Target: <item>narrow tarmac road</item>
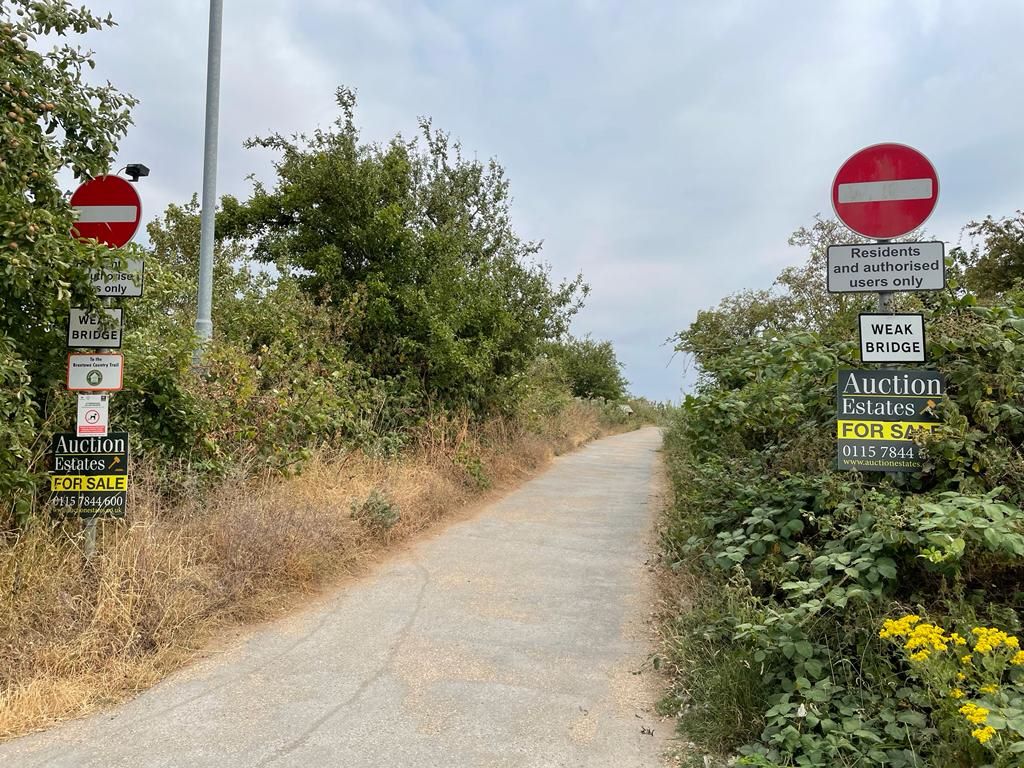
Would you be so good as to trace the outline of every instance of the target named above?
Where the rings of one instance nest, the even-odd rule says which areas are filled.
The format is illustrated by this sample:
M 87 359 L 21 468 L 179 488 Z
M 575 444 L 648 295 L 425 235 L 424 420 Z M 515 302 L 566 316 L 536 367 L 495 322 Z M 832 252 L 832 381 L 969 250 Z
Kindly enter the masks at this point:
M 666 728 L 649 712 L 657 687 L 649 671 L 638 673 L 652 649 L 644 622 L 651 607 L 652 585 L 644 564 L 650 553 L 659 431 L 645 429 L 596 442 L 557 461 L 549 470 L 475 516 L 418 543 L 358 581 L 298 615 L 264 627 L 229 649 L 190 667 L 115 710 L 0 745 L 0 766 L 85 768 L 379 768 L 651 768 L 660 765 Z

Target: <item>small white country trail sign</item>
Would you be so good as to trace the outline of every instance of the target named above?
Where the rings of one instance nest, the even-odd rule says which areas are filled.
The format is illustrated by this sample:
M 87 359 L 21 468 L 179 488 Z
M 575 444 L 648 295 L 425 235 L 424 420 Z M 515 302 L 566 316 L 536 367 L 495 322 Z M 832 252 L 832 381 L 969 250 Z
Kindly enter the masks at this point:
M 859 316 L 861 360 L 866 363 L 925 362 L 925 331 L 923 314 L 898 314 L 864 313 Z
M 106 437 L 109 429 L 109 396 L 105 394 L 78 394 L 78 401 L 76 435 L 80 437 L 91 436 Z
M 123 356 L 119 354 L 73 354 L 68 354 L 67 387 L 68 391 L 89 392 L 108 392 L 121 390 L 123 385 Z
M 68 348 L 77 349 L 90 348 L 119 349 L 122 345 L 123 310 L 119 308 L 106 308 L 100 313 L 77 307 L 71 309 L 69 317 L 67 341 Z M 102 315 L 106 316 L 105 322 Z

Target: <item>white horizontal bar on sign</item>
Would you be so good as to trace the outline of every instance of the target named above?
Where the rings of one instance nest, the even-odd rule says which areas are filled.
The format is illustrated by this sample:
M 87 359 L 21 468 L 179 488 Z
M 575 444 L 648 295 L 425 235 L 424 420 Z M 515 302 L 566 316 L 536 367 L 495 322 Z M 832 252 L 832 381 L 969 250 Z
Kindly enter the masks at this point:
M 913 179 L 852 183 L 840 184 L 838 190 L 838 203 L 859 203 L 889 201 L 930 199 L 933 195 L 933 182 L 931 178 Z
M 89 206 L 75 207 L 78 214 L 78 221 L 82 223 L 133 223 L 138 217 L 138 207 L 131 205 L 122 206 Z

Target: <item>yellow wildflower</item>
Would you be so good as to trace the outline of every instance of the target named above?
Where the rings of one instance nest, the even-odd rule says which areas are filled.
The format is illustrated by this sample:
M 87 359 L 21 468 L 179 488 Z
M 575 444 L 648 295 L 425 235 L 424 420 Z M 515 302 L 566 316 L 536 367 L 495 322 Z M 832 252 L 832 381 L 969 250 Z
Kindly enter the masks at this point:
M 967 644 L 967 640 L 959 634 L 954 632 L 950 634 L 950 639 L 955 645 L 960 646 L 964 646 Z
M 995 684 L 987 684 L 979 688 L 979 692 L 987 694 L 995 694 L 998 690 L 998 686 Z
M 964 697 L 964 692 L 958 686 L 950 691 L 950 696 L 955 699 L 960 699 Z
M 980 744 L 984 744 L 994 736 L 996 731 L 992 726 L 984 726 L 984 727 L 976 729 L 971 732 L 971 736 L 978 740 Z
M 956 679 L 959 683 L 960 682 L 964 681 L 966 679 L 966 675 L 964 673 L 960 672 L 956 674 Z
M 1024 651 L 1018 651 L 1011 659 L 1011 664 L 1018 665 L 1024 665 Z
M 907 615 L 897 620 L 888 619 L 883 622 L 883 626 L 878 636 L 882 638 L 901 637 L 905 637 L 910 634 L 912 628 L 916 623 L 920 621 L 920 617 L 916 615 Z
M 923 649 L 910 655 L 909 659 L 914 662 L 919 662 L 924 661 L 928 659 L 931 652 L 927 649 Z
M 964 715 L 968 722 L 977 725 L 985 723 L 990 710 L 984 707 L 979 706 L 972 703 L 968 703 L 959 708 L 959 712 Z
M 920 623 L 912 629 L 904 646 L 906 650 L 912 651 L 923 648 L 929 648 L 936 651 L 946 651 L 948 639 L 941 627 L 929 623 Z
M 980 653 L 984 654 L 996 649 L 1003 645 L 1012 648 L 1016 648 L 1019 644 L 1017 638 L 1013 637 L 1002 631 L 994 628 L 976 627 L 971 630 L 977 639 L 975 645 L 974 650 Z
M 971 664 L 972 658 L 971 654 L 967 654 L 960 657 L 960 662 L 965 665 Z

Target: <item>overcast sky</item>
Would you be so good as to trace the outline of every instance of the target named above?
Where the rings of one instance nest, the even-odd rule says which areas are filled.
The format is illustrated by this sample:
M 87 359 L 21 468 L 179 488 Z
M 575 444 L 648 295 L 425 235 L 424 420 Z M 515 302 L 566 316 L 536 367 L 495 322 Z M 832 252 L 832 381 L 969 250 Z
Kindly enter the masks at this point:
M 613 340 L 635 394 L 675 401 L 693 376 L 662 342 L 729 292 L 770 286 L 779 269 L 804 257 L 785 243 L 789 232 L 830 210 L 829 187 L 837 167 L 858 148 L 885 140 L 912 144 L 928 154 L 940 174 L 941 197 L 928 232 L 954 243 L 967 220 L 1024 207 L 1024 55 L 1024 3 L 1019 0 L 749 1 L 475 0 L 226 0 L 218 192 L 245 196 L 250 173 L 269 181 L 272 155 L 241 148 L 245 137 L 326 126 L 337 116 L 332 94 L 340 83 L 358 89 L 358 124 L 370 142 L 414 133 L 417 116 L 429 116 L 479 158 L 497 157 L 511 178 L 516 226 L 525 237 L 544 240 L 543 257 L 560 277 L 582 271 L 594 290 L 573 331 Z M 98 74 L 141 99 L 119 160 L 145 162 L 153 171 L 141 188 L 148 217 L 200 190 L 208 12 L 206 0 L 86 0 L 93 10 L 112 13 L 119 27 L 87 38 L 98 57 Z

